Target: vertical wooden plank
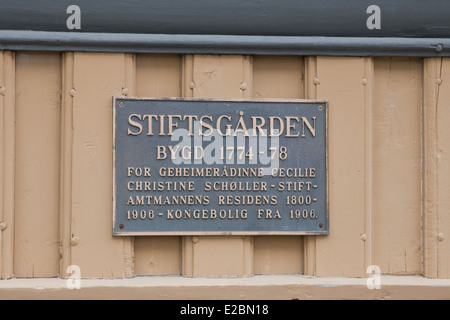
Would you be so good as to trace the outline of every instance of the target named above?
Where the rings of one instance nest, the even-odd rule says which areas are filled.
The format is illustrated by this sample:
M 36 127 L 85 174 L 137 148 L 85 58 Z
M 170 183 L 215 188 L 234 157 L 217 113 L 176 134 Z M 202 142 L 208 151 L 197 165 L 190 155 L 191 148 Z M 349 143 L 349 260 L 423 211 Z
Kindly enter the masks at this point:
M 3 201 L 4 179 L 4 159 L 5 155 L 4 148 L 4 95 L 6 93 L 6 89 L 4 86 L 4 64 L 3 51 L 0 51 L 0 260 L 1 258 L 0 267 L 0 279 L 2 279 L 3 272 L 3 260 L 4 262 L 3 253 L 3 232 L 5 227 L 5 223 L 3 220 L 3 213 L 4 209 L 3 207 L 4 199 Z
M 421 118 L 422 62 L 418 59 L 390 59 L 381 58 L 375 60 L 375 109 L 374 118 L 375 124 L 374 147 L 374 175 L 375 247 L 375 264 L 380 266 L 383 273 L 390 274 L 418 274 L 422 272 L 421 259 Z
M 318 83 L 317 78 L 317 57 L 305 57 L 305 64 L 304 89 L 305 97 L 308 99 L 317 99 L 317 87 Z M 304 274 L 306 275 L 315 276 L 317 272 L 316 271 L 316 236 L 305 236 L 304 239 Z
M 274 237 L 255 237 L 254 242 L 254 274 L 258 275 L 281 274 L 301 274 L 303 271 L 303 244 L 302 237 L 280 236 Z
M 135 96 L 136 92 L 136 56 L 133 54 L 125 54 L 124 58 L 125 58 L 124 64 L 125 68 L 124 72 L 125 76 L 125 84 L 122 90 L 122 96 Z M 134 249 L 134 237 L 123 237 L 123 249 L 124 271 L 124 278 L 131 278 L 135 275 L 134 260 L 135 256 Z
M 253 89 L 254 97 L 261 98 L 300 99 L 304 97 L 303 89 L 304 87 L 304 60 L 300 57 L 262 57 L 253 57 Z M 295 236 L 289 237 L 272 236 L 266 237 L 262 236 L 254 237 L 254 274 L 302 274 L 304 269 L 303 264 L 303 242 L 302 237 Z
M 75 93 L 74 86 L 74 53 L 70 52 L 65 52 L 62 58 L 62 92 L 61 141 L 61 155 L 60 194 L 60 261 L 60 276 L 65 278 L 71 275 L 66 272 L 71 263 L 71 246 L 72 232 L 71 228 L 72 214 L 72 185 L 73 173 L 72 169 L 73 149 L 73 97 Z
M 441 152 L 439 159 L 439 200 L 440 204 L 438 220 L 438 238 L 439 242 L 438 249 L 438 278 L 450 278 L 450 244 L 448 238 L 450 234 L 450 203 L 448 197 L 450 189 L 450 176 L 449 172 L 450 168 L 449 164 L 450 144 L 447 138 L 449 134 L 448 123 L 450 116 L 447 102 L 450 96 L 449 92 L 450 88 L 450 58 L 444 58 L 442 66 L 441 79 L 437 82 L 441 83 L 438 109 L 439 113 L 438 117 L 440 130 L 439 135 L 439 149 Z
M 316 275 L 323 276 L 363 277 L 365 273 L 365 260 L 364 243 L 361 239 L 361 234 L 365 233 L 365 171 L 365 91 L 363 83 L 365 68 L 365 62 L 364 58 L 317 57 L 317 78 L 315 82 L 317 86 L 317 97 L 329 100 L 329 190 L 330 212 L 330 236 L 316 238 Z
M 450 231 L 450 220 L 449 216 L 450 206 L 448 195 L 450 188 L 449 160 L 450 144 L 448 140 L 450 113 L 447 106 L 450 86 L 450 59 L 425 59 L 424 67 L 424 184 L 424 272 L 426 277 L 435 278 L 450 278 L 450 246 L 448 238 Z
M 121 278 L 125 276 L 124 256 L 124 238 L 112 238 L 112 97 L 122 95 L 126 80 L 125 71 L 126 55 L 122 54 L 75 53 L 74 60 L 73 142 L 72 177 L 72 250 L 71 254 L 72 264 L 77 265 L 81 268 L 82 277 Z
M 251 79 L 245 79 L 249 74 L 247 65 L 251 63 L 251 57 L 235 56 L 214 56 L 195 56 L 193 67 L 193 81 L 194 85 L 193 92 L 194 97 L 199 98 L 215 97 L 218 98 L 244 98 L 248 95 L 247 90 L 251 90 Z
M 253 66 L 254 84 L 253 86 L 254 98 L 269 98 L 292 99 L 304 99 L 304 61 L 302 57 L 259 56 L 253 57 Z
M 374 76 L 374 58 L 364 58 L 364 77 L 362 80 L 362 84 L 364 87 L 364 149 L 364 178 L 365 182 L 364 191 L 364 202 L 365 206 L 364 211 L 364 234 L 360 236 L 364 243 L 364 258 L 365 262 L 364 266 L 364 270 L 368 271 L 368 268 L 374 264 L 374 200 L 373 177 L 373 164 L 374 142 L 374 105 L 373 107 L 375 81 Z
M 438 188 L 439 192 L 438 197 L 439 202 L 438 215 L 438 278 L 445 279 L 450 278 L 450 200 L 449 196 L 450 192 L 450 138 L 449 140 L 450 132 L 449 124 L 450 118 L 450 111 L 448 105 L 448 101 L 450 101 L 450 58 L 444 58 L 442 62 L 441 76 L 438 81 L 440 85 L 439 93 L 437 103 L 437 117 L 439 126 L 437 140 L 438 138 Z
M 214 97 L 221 98 L 241 98 L 252 95 L 252 79 L 248 78 L 250 74 L 252 58 L 241 56 L 199 56 L 187 56 L 184 61 L 183 69 L 183 93 L 187 96 L 210 98 Z M 183 265 L 183 275 L 198 277 L 231 276 L 248 276 L 252 274 L 253 249 L 251 237 L 221 237 L 204 236 L 200 237 L 187 237 L 183 239 L 182 261 L 189 265 Z
M 1 263 L 1 271 L 0 278 L 7 279 L 11 278 L 13 274 L 14 230 L 14 202 L 15 180 L 14 176 L 15 170 L 15 53 L 7 51 L 0 54 L 1 72 L 1 79 L 0 88 L 2 104 L 2 108 L 0 111 L 2 114 L 2 121 L 0 130 L 2 131 L 2 167 L 0 167 L 2 174 L 0 184 L 2 184 L 2 201 L 0 205 L 2 211 L 0 224 L 1 230 L 2 259 Z
M 181 57 L 177 55 L 138 54 L 136 62 L 136 91 L 138 96 L 157 97 L 181 97 Z
M 144 54 L 137 56 L 136 66 L 136 75 L 137 95 L 149 97 L 179 97 L 182 95 L 181 90 L 181 57 L 177 55 L 150 55 Z M 135 275 L 177 275 L 181 273 L 181 237 L 137 237 L 135 240 Z
M 37 277 L 53 277 L 57 275 L 59 270 L 59 228 L 58 224 L 59 206 L 60 143 L 61 97 L 61 61 L 59 53 L 18 53 L 16 57 L 16 142 L 15 227 L 14 272 L 16 277 L 32 278 Z
M 438 119 L 439 97 L 441 88 L 439 84 L 441 77 L 443 59 L 439 58 L 433 59 L 424 59 L 424 84 L 423 137 L 424 150 L 423 163 L 423 232 L 424 258 L 424 275 L 429 278 L 438 278 L 438 233 L 439 227 L 438 222 L 439 200 L 439 191 L 438 187 L 439 181 L 439 148 L 439 123 Z

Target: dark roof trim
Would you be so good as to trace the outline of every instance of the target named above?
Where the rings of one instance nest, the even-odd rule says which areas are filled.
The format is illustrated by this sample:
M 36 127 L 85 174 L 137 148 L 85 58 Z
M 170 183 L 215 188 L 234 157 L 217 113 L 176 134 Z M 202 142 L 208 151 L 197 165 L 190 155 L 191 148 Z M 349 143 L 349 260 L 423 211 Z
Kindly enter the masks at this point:
M 392 56 L 435 57 L 450 56 L 450 38 L 380 38 L 350 37 L 286 37 L 264 36 L 237 36 L 203 35 L 125 34 L 87 33 L 47 32 L 21 31 L 0 31 L 0 50 L 47 51 L 113 52 L 140 53 L 208 54 L 281 55 L 313 55 L 336 56 Z
M 450 38 L 450 1 L 445 0 L 275 0 L 96 0 L 0 0 L 0 30 L 63 32 L 104 33 L 161 34 L 196 34 L 269 36 L 320 37 L 393 37 L 416 38 Z M 76 11 L 79 18 L 79 29 L 75 30 L 68 27 L 67 23 Z M 372 28 L 372 17 L 379 17 L 377 27 Z M 75 12 L 74 5 L 78 8 Z

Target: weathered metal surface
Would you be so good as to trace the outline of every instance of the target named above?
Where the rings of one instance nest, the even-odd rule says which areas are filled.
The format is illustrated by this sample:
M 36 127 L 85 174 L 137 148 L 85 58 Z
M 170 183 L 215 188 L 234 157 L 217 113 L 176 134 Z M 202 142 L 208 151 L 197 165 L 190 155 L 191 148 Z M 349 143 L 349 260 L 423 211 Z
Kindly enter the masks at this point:
M 224 101 L 173 99 L 168 100 L 114 99 L 114 200 L 113 235 L 162 235 L 223 234 L 328 234 L 327 169 L 327 104 L 322 101 Z

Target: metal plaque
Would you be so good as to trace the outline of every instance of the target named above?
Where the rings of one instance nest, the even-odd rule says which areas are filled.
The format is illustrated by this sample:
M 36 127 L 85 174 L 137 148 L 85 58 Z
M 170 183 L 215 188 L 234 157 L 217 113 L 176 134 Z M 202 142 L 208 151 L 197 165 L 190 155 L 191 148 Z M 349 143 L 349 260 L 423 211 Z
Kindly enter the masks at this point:
M 221 235 L 228 234 L 243 235 L 272 234 L 325 235 L 329 233 L 327 178 L 327 103 L 323 101 L 283 100 L 231 100 L 153 99 L 114 98 L 114 145 L 113 236 L 165 235 Z

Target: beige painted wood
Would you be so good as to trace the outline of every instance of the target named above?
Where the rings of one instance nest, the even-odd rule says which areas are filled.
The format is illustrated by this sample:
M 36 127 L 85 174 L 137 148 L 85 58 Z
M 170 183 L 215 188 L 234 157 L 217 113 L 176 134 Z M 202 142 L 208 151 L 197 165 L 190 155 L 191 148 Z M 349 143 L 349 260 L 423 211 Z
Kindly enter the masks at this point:
M 144 97 L 156 97 L 160 98 L 165 97 L 181 97 L 181 57 L 178 55 L 162 55 L 138 54 L 136 60 L 136 88 L 137 96 Z
M 303 271 L 303 242 L 302 237 L 296 236 L 259 236 L 254 238 L 254 275 L 287 274 L 301 274 Z
M 4 209 L 3 205 L 4 201 L 3 199 L 4 181 L 4 159 L 5 155 L 4 148 L 4 126 L 5 128 L 4 121 L 4 92 L 0 97 L 0 223 L 4 223 L 3 220 L 3 213 Z M 4 90 L 4 72 L 3 53 L 4 52 L 0 51 L 0 90 Z M 2 279 L 3 271 L 2 273 L 3 267 L 3 260 L 4 262 L 3 253 L 3 230 L 0 230 L 0 260 L 1 258 L 0 267 L 0 279 Z
M 136 95 L 142 97 L 179 97 L 182 95 L 181 88 L 181 57 L 177 55 L 151 55 L 143 54 L 136 57 Z M 135 275 L 177 275 L 181 273 L 181 237 L 135 237 Z
M 399 59 L 381 58 L 375 60 L 375 111 L 373 119 L 375 124 L 374 133 L 374 174 L 375 244 L 375 264 L 379 265 L 383 273 L 390 274 L 418 274 L 422 273 L 421 232 L 421 106 L 422 62 L 418 59 Z
M 450 101 L 450 58 L 443 58 L 441 76 L 439 81 L 440 85 L 437 107 L 437 118 L 439 122 L 439 129 L 438 140 L 439 144 L 438 151 L 438 166 L 439 182 L 438 187 L 439 193 L 438 230 L 438 278 L 450 278 L 450 244 L 449 240 L 450 234 L 450 203 L 449 199 L 450 189 L 450 139 L 448 139 L 450 132 L 449 124 L 450 118 L 450 113 L 448 101 Z
M 310 99 L 317 99 L 317 71 L 317 57 L 305 57 L 304 66 L 305 64 L 304 87 L 305 98 Z M 316 275 L 316 259 L 317 261 L 316 252 L 316 236 L 307 236 L 303 238 L 304 246 L 304 274 L 312 276 Z
M 424 275 L 429 278 L 438 278 L 438 232 L 439 228 L 438 221 L 439 199 L 438 185 L 439 179 L 439 163 L 438 159 L 439 153 L 439 140 L 438 101 L 441 88 L 439 84 L 439 79 L 441 79 L 442 64 L 443 60 L 439 58 L 433 59 L 424 59 L 424 86 L 423 137 L 424 150 L 423 161 L 423 237 Z
M 365 100 L 365 87 L 362 82 L 365 78 L 365 58 L 318 57 L 316 82 L 318 98 L 329 100 L 329 187 L 330 217 L 330 236 L 316 238 L 316 276 L 350 276 L 361 277 L 365 276 L 365 256 L 364 243 L 361 239 L 361 235 L 368 232 L 365 228 L 365 178 Z
M 271 56 L 257 56 L 253 58 L 253 83 L 253 96 L 256 98 L 269 98 L 292 99 L 304 99 L 304 83 L 303 79 L 304 75 L 304 62 L 303 58 L 299 57 Z
M 124 58 L 125 68 L 125 83 L 122 89 L 122 96 L 135 96 L 136 92 L 136 56 L 133 54 L 125 54 Z M 124 278 L 130 278 L 134 277 L 135 273 L 134 258 L 135 260 L 134 243 L 134 237 L 123 237 L 123 251 L 124 273 Z
M 60 193 L 60 215 L 59 219 L 60 227 L 60 277 L 66 278 L 71 275 L 66 272 L 71 264 L 71 242 L 72 234 L 71 230 L 72 212 L 72 184 L 73 172 L 72 168 L 73 150 L 73 108 L 74 80 L 74 53 L 67 52 L 62 55 L 62 89 L 61 142 L 61 156 Z
M 425 59 L 424 66 L 424 164 L 424 249 L 424 275 L 431 278 L 450 278 L 450 247 L 448 237 L 450 233 L 450 207 L 448 194 L 450 190 L 449 157 L 450 145 L 448 141 L 450 113 L 448 109 L 448 104 L 450 84 L 447 82 L 450 77 L 450 61 L 446 59 Z
M 188 97 L 193 96 L 199 98 L 244 98 L 252 95 L 251 58 L 243 56 L 185 56 L 183 64 L 183 94 Z M 183 239 L 182 259 L 183 263 L 182 270 L 185 276 L 201 277 L 250 276 L 253 272 L 253 237 L 221 236 L 203 236 L 201 237 L 187 237 Z
M 124 253 L 124 238 L 112 238 L 112 97 L 121 95 L 126 85 L 126 54 L 109 54 L 75 53 L 74 58 L 73 122 L 72 197 L 72 219 L 71 228 L 72 238 L 71 263 L 81 268 L 82 277 L 109 278 L 121 278 L 126 275 Z
M 365 207 L 364 212 L 364 225 L 365 231 L 361 238 L 364 242 L 364 268 L 367 272 L 368 268 L 374 264 L 374 189 L 373 185 L 374 175 L 373 168 L 374 146 L 374 93 L 375 81 L 374 77 L 375 67 L 373 58 L 364 58 L 364 76 L 362 80 L 362 84 L 364 87 L 364 140 L 364 177 L 365 183 L 364 192 L 364 203 Z
M 59 270 L 59 227 L 58 223 L 59 205 L 60 148 L 61 92 L 61 59 L 59 53 L 17 53 L 16 58 L 16 135 L 15 214 L 14 275 L 19 278 L 46 277 L 53 277 L 57 275 Z
M 134 241 L 135 258 L 134 262 L 135 266 L 135 275 L 139 276 L 150 275 L 177 275 L 181 273 L 180 269 L 181 263 L 180 259 L 181 253 L 180 251 L 181 245 L 180 246 L 181 238 L 177 237 L 169 237 L 165 238 L 159 237 L 136 237 Z
M 214 56 L 195 56 L 193 60 L 193 82 L 192 89 L 194 97 L 199 98 L 245 98 L 252 95 L 251 91 L 251 68 L 252 58 L 245 56 Z
M 15 170 L 15 53 L 6 51 L 0 53 L 0 87 L 1 93 L 0 97 L 1 115 L 0 130 L 1 146 L 0 151 L 1 165 L 0 169 L 1 173 L 1 178 L 0 182 L 1 188 L 0 217 L 3 231 L 0 231 L 1 236 L 0 243 L 1 248 L 0 275 L 0 279 L 10 279 L 13 275 L 14 239 L 14 202 L 15 180 L 14 176 Z
M 304 83 L 304 60 L 300 57 L 266 57 L 262 56 L 253 58 L 253 95 L 255 98 L 290 99 L 299 99 L 303 98 Z M 302 237 L 296 236 L 289 237 L 279 236 L 259 236 L 254 238 L 254 274 L 299 274 L 303 273 L 303 245 Z

